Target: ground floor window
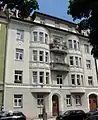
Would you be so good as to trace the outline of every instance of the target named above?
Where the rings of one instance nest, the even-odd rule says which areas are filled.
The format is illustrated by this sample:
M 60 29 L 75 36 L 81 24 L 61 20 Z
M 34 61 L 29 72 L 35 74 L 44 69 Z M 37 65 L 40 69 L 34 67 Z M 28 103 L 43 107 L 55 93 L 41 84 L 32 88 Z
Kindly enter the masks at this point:
M 44 95 L 40 94 L 38 95 L 37 96 L 37 105 L 39 106 L 44 104 Z
M 81 96 L 80 95 L 76 95 L 75 97 L 76 101 L 76 105 L 81 105 Z
M 23 107 L 23 95 L 21 94 L 15 94 L 14 97 L 14 107 Z
M 66 95 L 66 102 L 67 106 L 71 106 L 71 95 Z

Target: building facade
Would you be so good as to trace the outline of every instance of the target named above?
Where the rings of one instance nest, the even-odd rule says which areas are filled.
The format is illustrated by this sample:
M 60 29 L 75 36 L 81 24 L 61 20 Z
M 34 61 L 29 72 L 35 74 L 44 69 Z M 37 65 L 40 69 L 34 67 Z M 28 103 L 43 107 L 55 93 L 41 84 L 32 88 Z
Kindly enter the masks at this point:
M 39 118 L 42 114 L 43 105 L 45 105 L 47 116 L 48 117 L 54 116 L 60 113 L 62 113 L 68 110 L 75 109 L 81 109 L 86 112 L 98 106 L 97 100 L 98 94 L 98 84 L 96 72 L 95 60 L 90 53 L 92 48 L 88 42 L 88 38 L 84 32 L 84 34 L 80 34 L 75 30 L 76 24 L 51 16 L 36 12 L 35 12 L 32 17 L 33 22 L 29 20 L 22 20 L 18 18 L 11 18 L 8 22 L 7 40 L 5 69 L 4 100 L 4 110 L 18 110 L 23 112 L 27 117 L 34 118 Z

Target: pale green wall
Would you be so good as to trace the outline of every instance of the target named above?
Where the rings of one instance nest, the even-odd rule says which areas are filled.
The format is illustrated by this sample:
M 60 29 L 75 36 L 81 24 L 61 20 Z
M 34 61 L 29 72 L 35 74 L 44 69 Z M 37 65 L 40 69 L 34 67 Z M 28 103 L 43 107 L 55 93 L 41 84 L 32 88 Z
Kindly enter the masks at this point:
M 2 23 L 0 23 L 0 83 L 3 82 L 4 66 L 4 61 L 5 51 L 5 47 L 6 33 L 6 25 Z
M 3 82 L 4 70 L 4 66 L 5 52 L 5 48 L 6 34 L 6 25 L 2 23 L 0 23 L 0 86 L 2 86 L 2 89 L 3 87 Z M 0 111 L 1 109 L 3 97 L 3 89 L 1 90 L 0 93 Z

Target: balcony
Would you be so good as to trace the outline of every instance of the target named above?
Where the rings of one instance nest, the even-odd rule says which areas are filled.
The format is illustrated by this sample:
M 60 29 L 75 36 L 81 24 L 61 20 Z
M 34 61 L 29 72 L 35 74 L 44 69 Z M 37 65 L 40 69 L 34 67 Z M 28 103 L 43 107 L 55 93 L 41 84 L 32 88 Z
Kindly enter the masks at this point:
M 65 63 L 53 62 L 51 62 L 50 65 L 50 69 L 53 71 L 57 71 L 68 72 L 69 70 L 69 65 Z
M 43 84 L 38 84 L 30 86 L 30 89 L 31 93 L 40 93 L 49 94 L 51 92 L 51 88 L 50 90 L 51 86 L 47 86 Z
M 50 47 L 49 45 L 50 49 L 51 50 L 49 51 L 54 52 L 60 53 L 67 54 L 67 47 L 61 44 L 58 44 L 50 43 Z
M 85 91 L 84 87 L 80 87 L 82 86 L 78 87 L 76 86 L 75 88 L 75 86 L 71 88 L 70 91 L 71 94 L 84 94 L 85 92 Z

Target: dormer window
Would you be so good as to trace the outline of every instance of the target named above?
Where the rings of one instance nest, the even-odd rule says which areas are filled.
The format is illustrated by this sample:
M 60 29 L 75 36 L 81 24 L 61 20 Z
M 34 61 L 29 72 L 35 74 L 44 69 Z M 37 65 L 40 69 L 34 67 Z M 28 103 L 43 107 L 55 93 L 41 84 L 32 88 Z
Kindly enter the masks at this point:
M 40 22 L 41 24 L 45 24 L 45 19 L 44 18 L 40 18 Z
M 55 26 L 56 28 L 60 28 L 60 26 L 59 22 L 55 22 Z

